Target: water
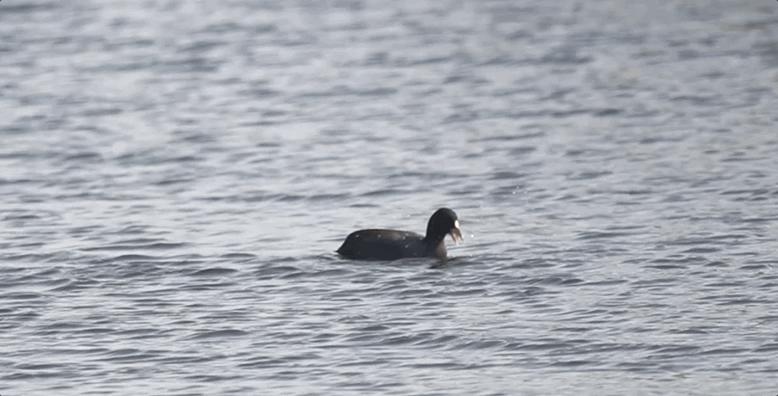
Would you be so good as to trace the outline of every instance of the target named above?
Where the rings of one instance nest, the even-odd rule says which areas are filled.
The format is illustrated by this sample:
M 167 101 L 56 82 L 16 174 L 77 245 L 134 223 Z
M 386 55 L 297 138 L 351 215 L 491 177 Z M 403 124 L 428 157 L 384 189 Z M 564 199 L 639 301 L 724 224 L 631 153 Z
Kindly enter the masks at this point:
M 431 395 L 775 394 L 778 384 L 778 273 L 778 132 L 778 3 L 750 1 L 657 2 L 373 1 L 293 2 L 273 1 L 1 1 L 0 10 L 0 395 L 420 394 Z M 466 244 L 448 248 L 454 259 L 442 267 L 423 259 L 380 264 L 343 261 L 332 253 L 349 232 L 363 227 L 391 227 L 423 232 L 427 218 L 439 205 L 458 211 Z

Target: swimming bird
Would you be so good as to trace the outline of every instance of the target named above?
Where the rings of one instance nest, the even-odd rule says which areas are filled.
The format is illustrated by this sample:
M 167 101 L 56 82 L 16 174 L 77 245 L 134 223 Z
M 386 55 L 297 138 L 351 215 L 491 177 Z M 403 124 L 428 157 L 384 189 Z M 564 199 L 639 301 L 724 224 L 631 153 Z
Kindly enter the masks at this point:
M 404 258 L 434 257 L 444 260 L 447 256 L 447 251 L 443 240 L 448 233 L 456 243 L 463 240 L 457 216 L 453 210 L 446 208 L 440 208 L 429 218 L 425 237 L 413 232 L 385 229 L 365 229 L 350 233 L 337 251 L 342 256 L 349 259 L 374 260 L 394 260 Z

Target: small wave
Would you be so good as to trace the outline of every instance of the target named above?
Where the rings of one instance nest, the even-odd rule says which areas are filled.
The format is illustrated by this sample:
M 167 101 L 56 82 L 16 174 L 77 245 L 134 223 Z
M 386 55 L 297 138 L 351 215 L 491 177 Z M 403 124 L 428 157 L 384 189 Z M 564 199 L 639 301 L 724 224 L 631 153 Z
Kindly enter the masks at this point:
M 198 277 L 215 276 L 221 276 L 233 274 L 239 271 L 231 268 L 217 267 L 213 267 L 215 268 L 210 268 L 198 270 L 190 275 Z
M 197 332 L 197 333 L 187 338 L 192 339 L 214 339 L 227 338 L 240 337 L 248 335 L 249 333 L 245 331 L 232 329 L 223 329 L 221 330 L 210 330 Z

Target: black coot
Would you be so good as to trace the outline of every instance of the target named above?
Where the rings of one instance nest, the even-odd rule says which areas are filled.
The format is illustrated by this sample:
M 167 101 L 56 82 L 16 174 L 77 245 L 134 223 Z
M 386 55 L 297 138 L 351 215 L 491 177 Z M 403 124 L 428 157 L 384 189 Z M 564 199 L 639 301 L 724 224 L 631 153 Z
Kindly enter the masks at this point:
M 368 229 L 356 231 L 350 234 L 336 252 L 344 257 L 351 259 L 374 260 L 392 260 L 404 258 L 423 257 L 436 257 L 442 259 L 446 258 L 447 253 L 444 241 L 445 236 L 449 233 L 455 242 L 461 241 L 462 237 L 456 213 L 452 210 L 447 208 L 440 208 L 430 217 L 427 227 L 426 235 L 422 236 L 412 232 L 383 229 Z

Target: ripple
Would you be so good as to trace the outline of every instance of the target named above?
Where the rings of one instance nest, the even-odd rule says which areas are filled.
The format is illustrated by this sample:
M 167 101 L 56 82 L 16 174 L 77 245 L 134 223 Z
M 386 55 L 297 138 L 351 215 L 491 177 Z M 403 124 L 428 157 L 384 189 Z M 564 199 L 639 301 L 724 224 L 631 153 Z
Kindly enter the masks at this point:
M 201 331 L 188 338 L 193 339 L 218 339 L 225 338 L 242 337 L 248 335 L 248 333 L 244 331 L 232 329 L 226 329 L 222 330 L 217 330 Z
M 39 299 L 44 297 L 41 293 L 27 292 L 11 292 L 7 293 L 0 294 L 0 299 L 9 300 L 32 300 Z
M 228 268 L 216 267 L 214 268 L 210 268 L 197 270 L 190 275 L 200 277 L 219 276 L 224 276 L 233 274 L 239 271 L 234 269 Z
M 153 394 L 376 394 L 531 394 L 551 388 L 555 394 L 666 393 L 668 382 L 678 394 L 770 394 L 764 373 L 774 373 L 777 276 L 776 189 L 774 115 L 773 63 L 776 25 L 759 2 L 718 2 L 715 7 L 671 3 L 637 3 L 630 9 L 593 2 L 575 8 L 564 2 L 463 1 L 338 4 L 263 2 L 123 2 L 119 8 L 100 3 L 36 1 L 26 4 L 0 2 L 1 106 L 8 115 L 0 121 L 0 203 L 0 379 L 3 395 L 120 393 L 126 389 Z M 388 263 L 347 261 L 332 253 L 347 230 L 376 226 L 422 231 L 417 214 L 442 206 L 456 208 L 469 235 L 463 246 L 450 247 L 451 261 L 405 260 Z M 745 34 L 696 28 L 713 22 Z

